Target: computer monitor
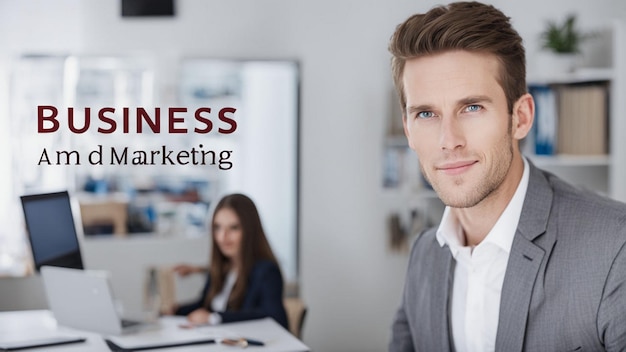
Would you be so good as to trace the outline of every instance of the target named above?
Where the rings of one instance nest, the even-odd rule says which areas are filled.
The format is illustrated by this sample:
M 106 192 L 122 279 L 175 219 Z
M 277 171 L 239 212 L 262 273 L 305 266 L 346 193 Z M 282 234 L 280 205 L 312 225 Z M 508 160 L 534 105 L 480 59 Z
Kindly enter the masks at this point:
M 34 262 L 37 271 L 44 265 L 83 269 L 83 263 L 69 195 L 67 191 L 51 193 L 27 195 L 20 196 Z

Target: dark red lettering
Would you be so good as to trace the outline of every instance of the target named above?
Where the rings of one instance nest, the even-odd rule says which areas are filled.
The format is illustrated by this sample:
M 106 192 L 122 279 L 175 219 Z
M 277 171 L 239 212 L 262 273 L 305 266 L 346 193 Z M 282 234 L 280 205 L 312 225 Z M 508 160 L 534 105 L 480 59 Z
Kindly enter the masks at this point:
M 205 128 L 197 128 L 199 127 L 194 128 L 194 132 L 199 133 L 209 133 L 212 129 L 213 126 L 211 120 L 208 118 L 203 116 L 202 113 L 206 112 L 206 113 L 210 114 L 212 108 L 208 107 L 203 107 L 198 109 L 195 112 L 195 119 L 200 122 L 204 124 Z
M 185 121 L 185 119 L 181 117 L 175 117 L 175 113 L 183 113 L 187 112 L 187 108 L 169 108 L 169 120 L 168 118 L 169 126 L 169 133 L 186 133 L 188 129 L 184 128 L 176 128 L 175 125 L 176 123 L 180 123 Z
M 137 124 L 137 133 L 142 133 L 142 119 L 146 122 L 154 134 L 155 133 L 160 133 L 160 108 L 155 108 L 155 117 L 154 121 L 150 119 L 149 115 L 144 108 L 136 108 L 137 118 L 136 117 Z
M 57 131 L 59 127 L 59 123 L 56 119 L 58 112 L 57 107 L 51 106 L 41 105 L 43 106 L 38 106 L 38 133 L 49 133 Z M 52 123 L 52 128 L 45 128 L 44 125 L 45 121 L 48 121 Z M 44 113 L 46 110 L 51 112 L 50 116 L 45 116 Z
M 116 121 L 112 118 L 109 117 L 104 114 L 107 113 L 113 113 L 115 112 L 115 108 L 110 107 L 107 107 L 100 109 L 98 115 L 99 120 L 111 126 L 107 129 L 100 127 L 98 128 L 98 132 L 101 133 L 108 134 L 113 133 L 116 129 Z
M 125 107 L 123 109 L 123 133 L 129 133 L 129 108 Z
M 236 109 L 231 107 L 225 107 L 220 110 L 218 116 L 221 121 L 226 123 L 230 125 L 230 129 L 227 129 L 219 128 L 218 131 L 223 134 L 229 134 L 234 133 L 237 127 L 237 124 L 235 120 L 227 116 L 226 117 L 226 113 L 234 114 L 236 111 Z
M 84 116 L 85 120 L 84 122 L 84 126 L 80 129 L 75 127 L 74 116 L 74 108 L 70 107 L 68 109 L 68 122 L 70 131 L 77 134 L 81 134 L 87 131 L 89 127 L 90 123 L 90 108 L 88 107 L 84 108 Z

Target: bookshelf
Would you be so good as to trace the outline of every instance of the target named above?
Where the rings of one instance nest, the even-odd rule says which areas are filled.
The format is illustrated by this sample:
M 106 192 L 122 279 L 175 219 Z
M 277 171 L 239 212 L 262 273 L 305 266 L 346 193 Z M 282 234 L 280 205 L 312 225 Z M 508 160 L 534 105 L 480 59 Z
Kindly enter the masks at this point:
M 551 76 L 535 76 L 529 71 L 528 83 L 532 93 L 532 87 L 547 87 L 554 92 L 555 106 L 552 107 L 555 120 L 552 127 L 556 137 L 553 153 L 549 155 L 536 155 L 533 146 L 542 141 L 532 140 L 525 148 L 525 153 L 538 166 L 552 172 L 573 183 L 622 201 L 626 201 L 626 124 L 625 118 L 626 102 L 620 98 L 626 96 L 626 40 L 625 27 L 623 21 L 615 21 L 610 27 L 612 67 L 584 67 L 570 73 Z M 535 127 L 542 125 L 541 117 L 550 116 L 546 112 L 540 113 L 547 105 L 541 106 L 542 100 L 536 98 L 538 112 L 535 123 Z M 597 141 L 600 137 L 605 144 L 600 151 Z M 598 96 L 602 96 L 602 89 L 607 97 L 599 103 Z M 589 146 L 590 140 L 596 139 L 595 147 Z M 596 98 L 589 98 L 591 94 L 596 94 Z M 601 117 L 604 121 L 596 120 Z M 591 124 L 589 120 L 595 118 Z
M 440 221 L 444 206 L 435 191 L 429 186 L 421 175 L 419 168 L 419 162 L 413 150 L 409 148 L 407 139 L 404 133 L 400 108 L 396 91 L 392 90 L 390 97 L 391 106 L 387 121 L 383 146 L 383 167 L 382 184 L 383 196 L 380 201 L 383 208 L 388 209 L 387 220 L 387 226 L 389 249 L 395 252 L 407 252 L 414 237 L 424 229 L 434 226 Z

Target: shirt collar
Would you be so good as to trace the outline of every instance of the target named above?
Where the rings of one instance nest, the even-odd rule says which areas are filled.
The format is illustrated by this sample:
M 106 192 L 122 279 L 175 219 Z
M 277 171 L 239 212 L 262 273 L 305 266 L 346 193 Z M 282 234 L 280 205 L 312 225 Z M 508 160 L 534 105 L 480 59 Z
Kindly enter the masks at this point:
M 525 157 L 522 157 L 524 166 L 522 177 L 514 194 L 511 200 L 486 237 L 479 245 L 486 243 L 491 243 L 497 246 L 503 250 L 508 254 L 510 251 L 519 220 L 529 181 L 529 166 Z M 457 254 L 464 242 L 462 229 L 457 217 L 452 211 L 450 207 L 446 206 L 440 224 L 436 233 L 436 239 L 441 247 L 447 244 L 450 248 L 452 254 L 455 259 Z

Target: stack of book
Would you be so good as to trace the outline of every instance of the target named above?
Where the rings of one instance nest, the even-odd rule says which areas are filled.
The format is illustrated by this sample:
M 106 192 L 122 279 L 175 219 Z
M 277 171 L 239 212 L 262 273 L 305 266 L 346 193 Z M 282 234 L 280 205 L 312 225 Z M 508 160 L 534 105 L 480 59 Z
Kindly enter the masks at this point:
M 575 155 L 603 155 L 608 153 L 608 88 L 606 84 L 598 83 L 591 84 L 568 84 L 547 86 L 535 86 L 528 88 L 535 100 L 536 106 L 534 129 L 534 153 L 540 155 L 564 154 Z

